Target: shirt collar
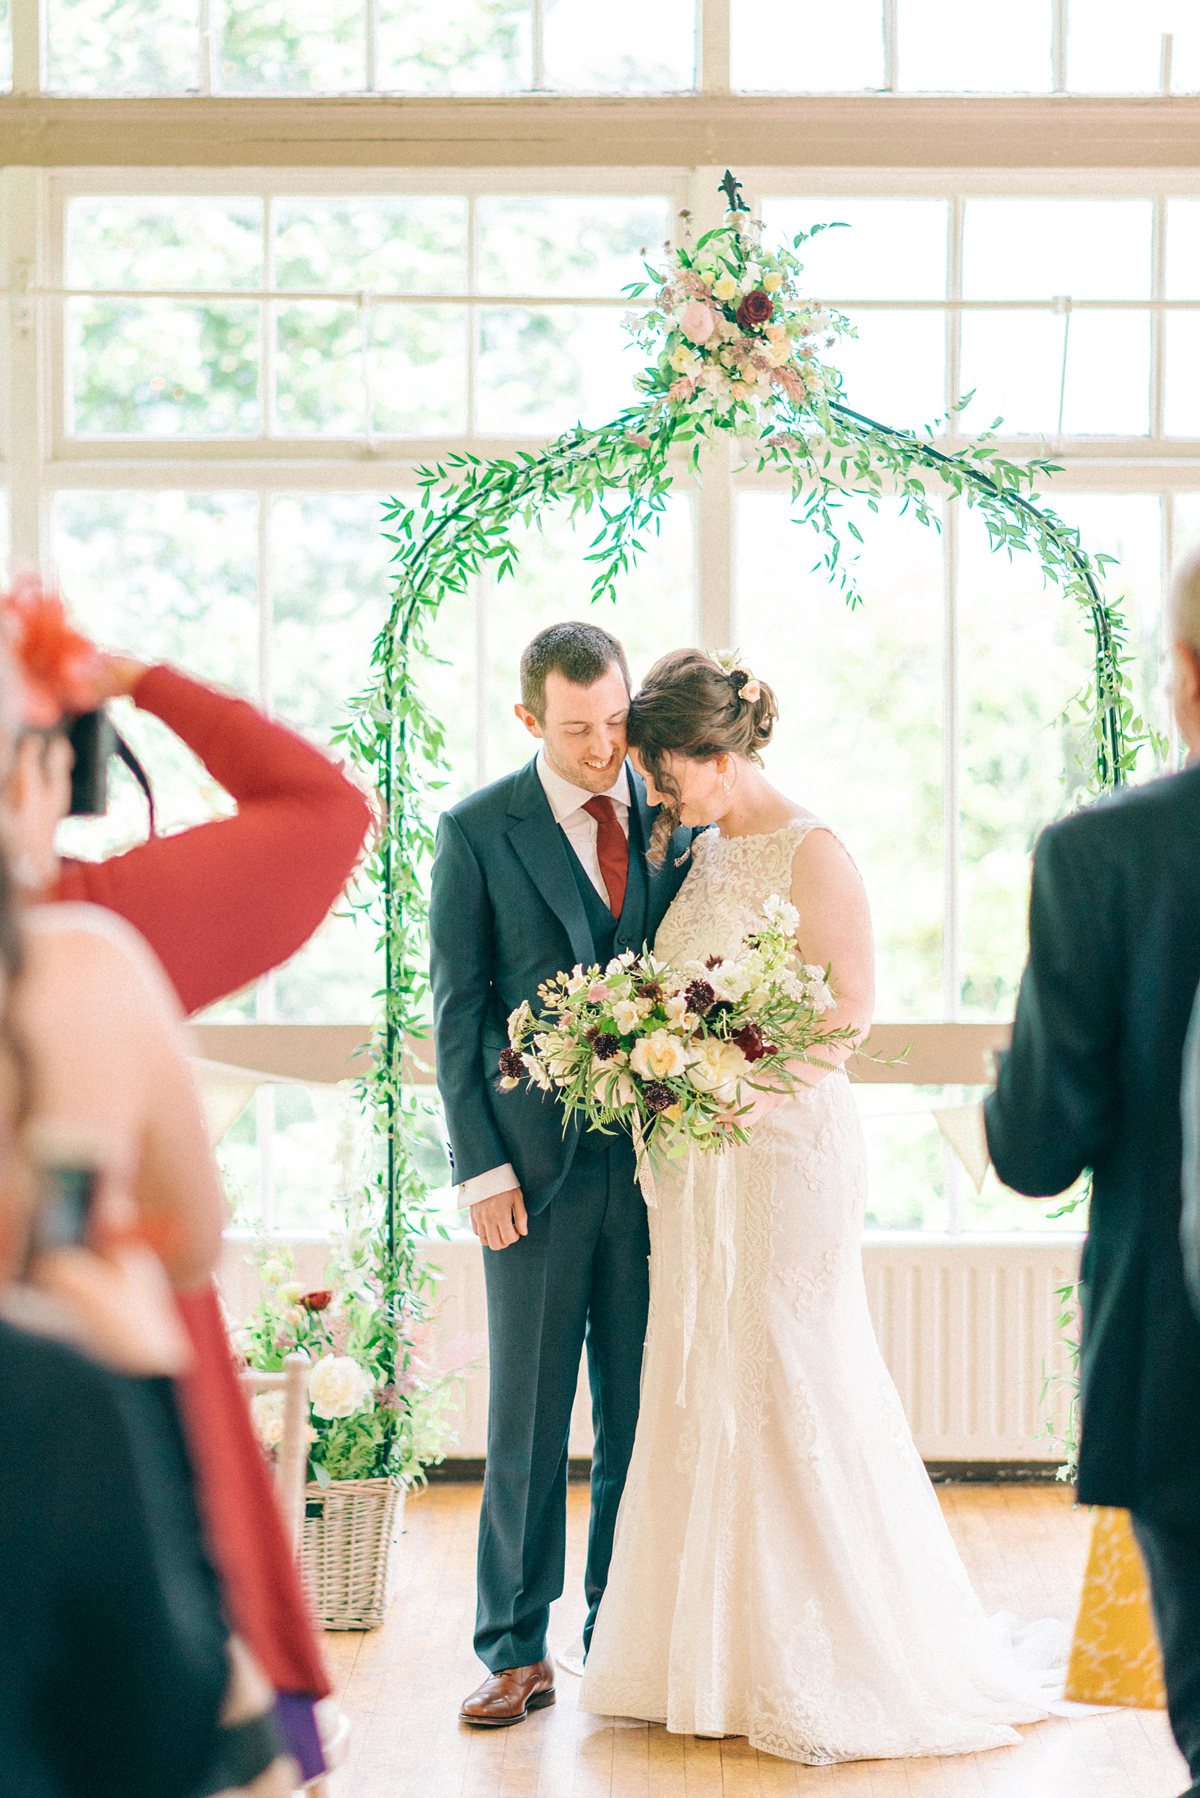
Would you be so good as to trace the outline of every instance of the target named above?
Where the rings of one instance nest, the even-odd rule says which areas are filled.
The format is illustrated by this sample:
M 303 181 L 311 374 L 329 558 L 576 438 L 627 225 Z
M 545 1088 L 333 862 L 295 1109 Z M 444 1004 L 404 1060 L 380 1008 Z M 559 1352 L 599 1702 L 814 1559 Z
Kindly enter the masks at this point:
M 595 796 L 610 797 L 617 805 L 630 806 L 630 796 L 627 763 L 623 760 L 616 780 L 605 795 L 596 795 L 567 781 L 549 765 L 543 750 L 539 749 L 536 759 L 536 771 L 551 807 L 556 822 L 560 824 Z

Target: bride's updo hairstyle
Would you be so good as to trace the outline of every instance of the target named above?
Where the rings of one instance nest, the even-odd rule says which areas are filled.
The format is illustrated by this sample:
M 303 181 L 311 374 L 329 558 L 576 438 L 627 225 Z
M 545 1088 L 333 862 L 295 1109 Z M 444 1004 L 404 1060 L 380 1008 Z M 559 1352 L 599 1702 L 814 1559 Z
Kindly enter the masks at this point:
M 761 752 L 770 741 L 779 706 L 771 687 L 738 666 L 727 672 L 710 656 L 694 648 L 669 652 L 654 665 L 631 702 L 627 723 L 628 746 L 636 748 L 665 802 L 656 820 L 648 853 L 652 862 L 661 864 L 673 831 L 678 827 L 681 796 L 678 784 L 662 766 L 665 754 L 703 761 L 728 753 L 761 763 Z

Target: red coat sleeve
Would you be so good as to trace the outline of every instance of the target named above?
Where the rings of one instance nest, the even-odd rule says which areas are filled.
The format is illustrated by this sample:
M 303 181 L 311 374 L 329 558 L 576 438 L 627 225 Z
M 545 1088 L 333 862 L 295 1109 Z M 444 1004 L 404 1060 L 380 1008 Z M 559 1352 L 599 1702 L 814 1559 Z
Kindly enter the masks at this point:
M 246 702 L 211 690 L 168 667 L 149 668 L 133 692 L 135 704 L 160 718 L 190 748 L 237 803 L 237 815 L 149 841 L 100 863 L 67 862 L 49 898 L 90 901 L 119 913 L 140 931 L 158 955 L 189 1013 L 237 991 L 295 953 L 317 929 L 344 888 L 362 848 L 370 817 L 366 797 L 317 749 Z

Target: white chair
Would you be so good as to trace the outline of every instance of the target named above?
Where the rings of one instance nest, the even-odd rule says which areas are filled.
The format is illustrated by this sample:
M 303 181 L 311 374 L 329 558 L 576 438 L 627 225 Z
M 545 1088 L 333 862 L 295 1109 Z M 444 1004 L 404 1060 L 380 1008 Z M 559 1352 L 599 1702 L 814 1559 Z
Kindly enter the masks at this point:
M 275 1479 L 276 1493 L 294 1556 L 299 1556 L 302 1541 L 308 1454 L 308 1378 L 312 1366 L 304 1354 L 294 1353 L 285 1357 L 283 1372 L 266 1372 L 248 1368 L 239 1375 L 240 1383 L 247 1392 L 282 1391 L 284 1395 L 283 1427 L 277 1453 Z

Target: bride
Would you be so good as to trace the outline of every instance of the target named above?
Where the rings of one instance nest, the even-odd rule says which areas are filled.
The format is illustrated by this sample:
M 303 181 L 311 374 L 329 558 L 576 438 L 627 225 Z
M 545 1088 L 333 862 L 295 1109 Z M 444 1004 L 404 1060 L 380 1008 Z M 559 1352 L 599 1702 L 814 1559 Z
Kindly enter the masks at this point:
M 1002 1619 L 987 1619 L 960 1562 L 872 1333 L 858 1246 L 866 1196 L 865 1151 L 842 1052 L 797 1069 L 797 1093 L 755 1093 L 750 1144 L 674 1165 L 659 1181 L 644 1173 L 651 1231 L 651 1295 L 640 1416 L 609 1576 L 586 1663 L 579 1705 L 588 1712 L 653 1719 L 676 1733 L 745 1735 L 756 1748 L 806 1763 L 972 1752 L 1018 1741 L 1011 1726 L 1047 1716 L 1046 1678 L 1022 1667 Z M 661 802 L 652 857 L 679 824 L 716 827 L 695 839 L 693 866 L 658 930 L 655 953 L 678 963 L 733 952 L 771 894 L 789 896 L 799 913 L 798 943 L 806 963 L 831 964 L 840 1023 L 866 1034 L 873 1005 L 873 947 L 868 902 L 854 863 L 832 830 L 770 785 L 759 764 L 778 710 L 770 687 L 691 649 L 661 658 L 632 702 L 627 739 L 652 803 Z

